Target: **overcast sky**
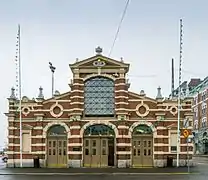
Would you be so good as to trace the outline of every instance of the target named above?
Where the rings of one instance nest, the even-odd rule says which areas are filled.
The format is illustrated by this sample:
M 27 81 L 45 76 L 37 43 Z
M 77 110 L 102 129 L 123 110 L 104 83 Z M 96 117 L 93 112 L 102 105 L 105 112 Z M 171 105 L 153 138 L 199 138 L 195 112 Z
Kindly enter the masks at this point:
M 44 90 L 44 94 L 47 98 L 51 96 L 51 74 L 48 65 L 49 60 L 55 65 L 57 69 L 55 73 L 55 88 L 62 92 L 69 91 L 68 81 L 72 77 L 68 64 L 75 62 L 76 57 L 81 60 L 89 57 L 95 55 L 94 49 L 98 46 L 103 47 L 103 55 L 108 55 L 123 10 L 126 2 L 126 0 L 57 0 L 8 0 L 0 2 L 0 60 L 1 64 L 0 69 L 1 92 L 0 107 L 1 112 L 0 117 L 2 124 L 0 127 L 0 145 L 4 145 L 6 138 L 7 120 L 3 113 L 8 111 L 7 98 L 10 94 L 10 88 L 15 85 L 15 47 L 18 22 L 21 23 L 21 39 L 22 77 L 23 94 L 31 98 L 37 96 L 39 86 L 43 86 Z M 129 77 L 131 84 L 130 90 L 139 93 L 143 88 L 148 96 L 155 97 L 157 87 L 161 85 L 163 94 L 167 97 L 170 92 L 170 80 L 171 76 L 170 71 L 171 58 L 175 58 L 176 72 L 176 84 L 178 77 L 179 45 L 179 19 L 183 18 L 184 29 L 183 68 L 183 80 L 187 80 L 193 77 L 199 77 L 203 78 L 207 75 L 208 39 L 208 10 L 207 12 L 208 2 L 205 0 L 177 0 L 173 1 L 161 0 L 131 0 L 117 40 L 114 48 L 111 57 L 119 60 L 122 56 L 124 61 L 131 64 L 130 68 Z

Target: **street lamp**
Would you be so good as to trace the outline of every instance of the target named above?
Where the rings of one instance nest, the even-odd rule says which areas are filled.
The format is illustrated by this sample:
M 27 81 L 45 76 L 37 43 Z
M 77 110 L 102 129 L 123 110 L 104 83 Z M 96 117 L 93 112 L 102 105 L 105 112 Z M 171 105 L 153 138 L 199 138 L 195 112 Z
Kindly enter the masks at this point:
M 54 75 L 56 67 L 53 66 L 51 62 L 49 62 L 49 67 L 51 71 L 52 75 L 52 98 L 54 95 Z

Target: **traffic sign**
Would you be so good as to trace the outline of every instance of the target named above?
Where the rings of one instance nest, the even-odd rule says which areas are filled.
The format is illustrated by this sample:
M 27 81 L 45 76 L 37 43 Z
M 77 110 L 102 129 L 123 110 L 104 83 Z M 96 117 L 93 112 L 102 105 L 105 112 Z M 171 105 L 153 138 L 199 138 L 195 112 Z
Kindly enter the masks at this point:
M 186 128 L 183 132 L 183 135 L 186 139 L 189 135 L 189 132 Z
M 189 120 L 188 118 L 185 118 L 183 122 L 184 129 L 185 128 L 189 127 L 188 126 Z

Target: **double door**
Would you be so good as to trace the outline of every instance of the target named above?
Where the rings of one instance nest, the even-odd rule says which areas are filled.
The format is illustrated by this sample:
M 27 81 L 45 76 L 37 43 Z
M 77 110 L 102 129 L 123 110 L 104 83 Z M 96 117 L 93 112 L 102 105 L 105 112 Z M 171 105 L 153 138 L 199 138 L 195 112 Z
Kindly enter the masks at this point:
M 62 137 L 57 137 L 55 138 L 49 138 L 47 141 L 47 166 L 50 167 L 58 168 L 67 167 L 67 139 Z
M 153 166 L 153 143 L 152 136 L 134 136 L 132 140 L 132 163 L 133 167 L 148 167 Z
M 83 162 L 85 167 L 103 167 L 114 166 L 114 139 L 106 137 L 91 137 L 89 138 L 84 138 L 84 156 L 83 158 L 84 162 Z

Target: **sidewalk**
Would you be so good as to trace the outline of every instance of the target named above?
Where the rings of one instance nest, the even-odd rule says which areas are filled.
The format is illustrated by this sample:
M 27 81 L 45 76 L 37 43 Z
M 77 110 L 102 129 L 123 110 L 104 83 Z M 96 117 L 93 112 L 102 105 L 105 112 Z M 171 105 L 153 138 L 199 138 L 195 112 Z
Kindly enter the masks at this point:
M 195 157 L 207 157 L 208 159 L 208 155 L 206 154 L 207 155 L 203 154 L 196 154 L 192 156 Z
M 188 170 L 187 167 L 182 167 L 176 168 L 178 167 L 175 167 L 171 168 L 67 168 L 63 169 L 43 168 L 8 168 L 0 169 L 0 175 L 57 175 L 82 175 L 86 174 L 93 175 L 112 174 L 188 174 Z M 190 169 L 190 173 L 200 173 L 193 167 L 191 168 Z

